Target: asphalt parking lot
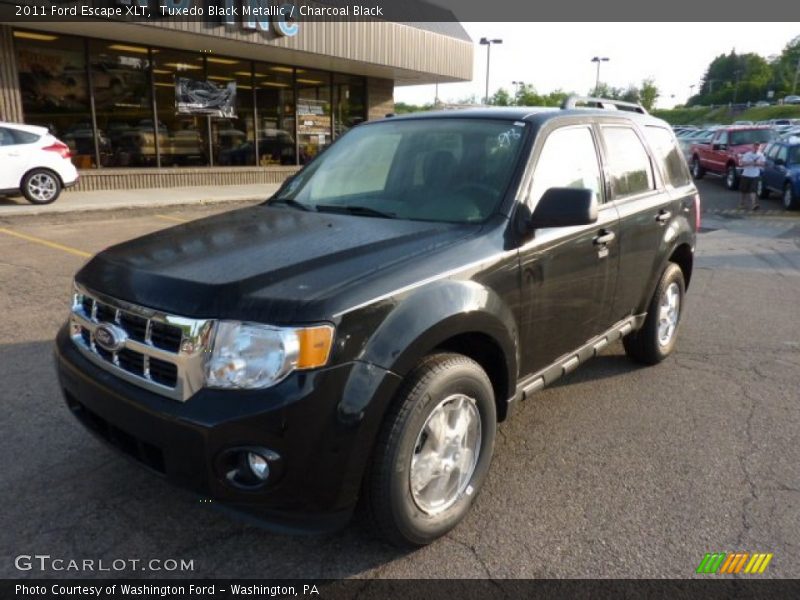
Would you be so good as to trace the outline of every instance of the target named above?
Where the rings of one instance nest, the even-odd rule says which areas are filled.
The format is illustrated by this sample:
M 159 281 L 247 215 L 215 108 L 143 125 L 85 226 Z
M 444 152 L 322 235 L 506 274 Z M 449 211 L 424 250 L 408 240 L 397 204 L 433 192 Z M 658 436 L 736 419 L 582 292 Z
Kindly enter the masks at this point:
M 468 519 L 447 537 L 415 553 L 401 553 L 376 539 L 362 523 L 325 537 L 284 537 L 232 520 L 113 453 L 85 432 L 62 404 L 53 367 L 51 341 L 66 316 L 71 277 L 88 256 L 116 242 L 232 207 L 198 208 L 0 220 L 0 361 L 2 413 L 0 492 L 2 519 L 0 577 L 77 577 L 103 574 L 16 569 L 13 558 L 22 554 L 45 554 L 69 560 L 192 559 L 194 577 L 407 577 L 691 577 L 706 552 L 769 552 L 775 555 L 763 577 L 796 577 L 800 569 L 800 215 L 783 214 L 776 199 L 764 201 L 758 214 L 733 210 L 739 198 L 711 178 L 699 182 L 706 212 L 676 356 L 656 367 L 640 368 L 627 361 L 619 343 L 607 349 L 602 356 L 522 404 L 512 419 L 501 426 L 490 476 Z M 140 577 L 182 576 L 188 573 L 127 570 L 112 575 Z

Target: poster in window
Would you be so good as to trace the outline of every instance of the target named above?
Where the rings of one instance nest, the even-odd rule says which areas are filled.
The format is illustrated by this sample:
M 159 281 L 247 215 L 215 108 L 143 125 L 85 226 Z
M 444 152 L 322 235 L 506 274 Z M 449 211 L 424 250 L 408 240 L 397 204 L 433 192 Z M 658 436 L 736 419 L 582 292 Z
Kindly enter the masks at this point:
M 216 117 L 236 118 L 236 82 L 232 81 L 224 85 L 218 85 L 209 81 L 204 81 L 178 77 L 175 81 L 175 93 L 176 109 L 179 114 L 208 115 Z

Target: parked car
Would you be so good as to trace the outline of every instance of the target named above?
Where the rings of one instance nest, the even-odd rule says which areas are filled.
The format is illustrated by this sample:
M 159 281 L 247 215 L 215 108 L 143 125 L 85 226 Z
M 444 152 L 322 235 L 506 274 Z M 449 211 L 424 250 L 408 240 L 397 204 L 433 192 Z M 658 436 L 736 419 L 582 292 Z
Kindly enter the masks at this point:
M 761 100 L 763 101 L 760 101 L 756 102 L 754 106 L 759 107 L 763 107 L 770 106 L 770 102 Z
M 669 126 L 640 107 L 619 103 L 626 110 L 576 109 L 582 99 L 569 98 L 560 110 L 521 107 L 448 111 L 390 118 L 354 127 L 290 180 L 266 203 L 183 224 L 102 250 L 77 273 L 69 321 L 57 335 L 57 365 L 67 406 L 80 422 L 108 443 L 175 483 L 287 529 L 328 530 L 346 524 L 359 498 L 367 505 L 377 531 L 399 546 L 424 546 L 462 521 L 487 478 L 497 427 L 519 403 L 621 338 L 629 358 L 645 364 L 659 363 L 674 352 L 692 266 L 700 211 L 699 196 Z
M 740 163 L 742 155 L 751 149 L 755 143 L 764 144 L 773 140 L 776 136 L 776 132 L 772 127 L 758 126 L 727 126 L 716 130 L 711 140 L 693 144 L 690 150 L 691 156 L 690 162 L 693 176 L 697 179 L 701 178 L 708 172 L 724 176 L 726 187 L 733 190 L 738 188 L 740 176 L 743 169 Z
M 780 194 L 784 208 L 788 210 L 800 210 L 800 139 L 795 139 L 777 141 L 768 145 L 764 152 L 766 159 L 758 185 L 758 193 L 761 198 L 767 198 L 773 191 Z
M 783 100 L 784 104 L 800 104 L 800 95 L 788 95 L 790 96 L 786 96 Z
M 60 194 L 62 189 L 72 186 L 78 182 L 78 172 L 70 159 L 71 153 L 69 146 L 52 135 L 43 127 L 12 123 L 0 122 L 0 195 L 23 194 L 28 201 L 35 204 L 46 204 L 54 202 Z

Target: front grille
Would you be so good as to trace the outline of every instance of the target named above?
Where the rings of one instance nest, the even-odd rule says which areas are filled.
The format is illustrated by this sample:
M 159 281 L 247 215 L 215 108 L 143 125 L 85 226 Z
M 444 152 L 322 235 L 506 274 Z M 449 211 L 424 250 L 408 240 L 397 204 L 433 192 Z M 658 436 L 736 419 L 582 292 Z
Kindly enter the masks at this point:
M 131 382 L 161 394 L 180 400 L 185 400 L 202 386 L 204 361 L 214 321 L 190 319 L 165 314 L 78 288 L 73 304 L 71 320 L 71 337 L 80 350 L 96 364 Z M 115 344 L 109 344 L 108 339 L 101 339 L 103 346 L 96 340 L 96 330 L 100 327 L 113 330 Z

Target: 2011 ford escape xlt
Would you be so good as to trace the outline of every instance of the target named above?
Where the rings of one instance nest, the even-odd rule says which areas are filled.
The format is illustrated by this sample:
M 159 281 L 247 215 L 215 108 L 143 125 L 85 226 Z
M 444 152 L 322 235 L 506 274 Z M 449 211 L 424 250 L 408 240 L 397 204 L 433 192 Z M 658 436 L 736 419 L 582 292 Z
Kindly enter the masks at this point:
M 673 352 L 692 266 L 700 208 L 696 188 L 669 126 L 636 106 L 602 100 L 570 98 L 561 109 L 480 109 L 390 118 L 354 128 L 290 180 L 267 203 L 187 223 L 103 250 L 77 273 L 70 319 L 57 336 L 57 366 L 67 406 L 86 427 L 126 454 L 176 483 L 284 528 L 321 531 L 345 524 L 361 498 L 380 532 L 397 545 L 423 545 L 446 533 L 464 517 L 488 474 L 497 426 L 516 404 L 621 338 L 628 355 L 638 362 L 655 364 Z

